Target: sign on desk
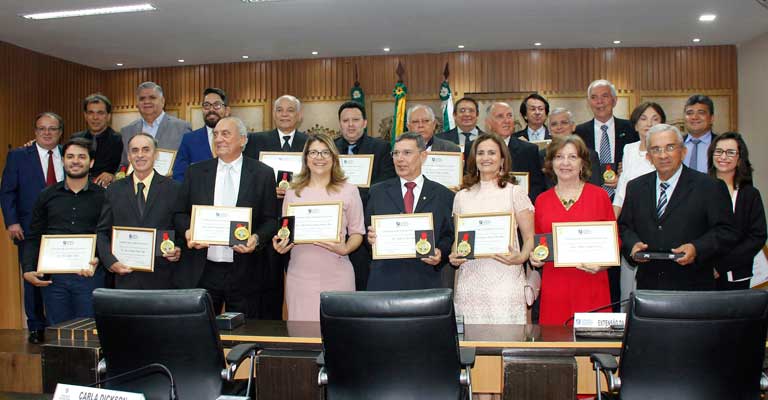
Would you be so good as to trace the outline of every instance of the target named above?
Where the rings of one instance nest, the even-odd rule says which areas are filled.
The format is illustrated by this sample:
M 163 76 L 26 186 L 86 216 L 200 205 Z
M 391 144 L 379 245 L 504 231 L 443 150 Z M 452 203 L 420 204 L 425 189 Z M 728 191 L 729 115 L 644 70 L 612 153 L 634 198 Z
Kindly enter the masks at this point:
M 607 329 L 614 325 L 625 325 L 626 315 L 625 313 L 575 313 L 574 320 L 574 329 L 591 328 L 596 328 Z
M 53 399 L 54 400 L 145 400 L 144 394 L 126 392 L 113 390 L 102 389 L 90 387 L 62 384 L 57 384 Z

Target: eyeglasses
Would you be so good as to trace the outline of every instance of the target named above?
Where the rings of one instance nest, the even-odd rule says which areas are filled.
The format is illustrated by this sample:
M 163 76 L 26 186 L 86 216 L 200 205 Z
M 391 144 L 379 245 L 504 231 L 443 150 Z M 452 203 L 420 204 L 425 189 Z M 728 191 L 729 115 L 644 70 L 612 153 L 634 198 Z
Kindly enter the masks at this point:
M 36 127 L 35 131 L 39 133 L 50 132 L 55 133 L 59 131 L 60 131 L 61 128 L 59 127 Z
M 206 110 L 210 110 L 211 108 L 215 110 L 220 110 L 223 106 L 224 108 L 225 104 L 220 102 L 216 102 L 212 103 L 208 102 L 204 102 L 203 104 L 202 102 L 202 108 Z
M 738 155 L 738 151 L 733 149 L 725 150 L 720 148 L 716 148 L 713 152 L 714 157 L 720 157 L 724 154 L 725 154 L 727 158 L 733 158 L 737 156 Z
M 474 108 L 466 107 L 462 107 L 457 110 L 457 112 L 463 114 L 467 113 L 472 114 L 476 114 L 477 112 L 478 111 Z
M 406 150 L 400 151 L 401 150 L 396 150 L 392 152 L 391 151 L 392 158 L 397 158 L 401 156 L 408 158 L 417 153 L 417 151 L 410 150 Z
M 664 153 L 671 153 L 673 152 L 680 147 L 679 144 L 670 144 L 663 147 L 659 146 L 656 146 L 649 148 L 649 152 L 654 155 L 659 155 L 663 152 Z
M 311 150 L 307 153 L 309 158 L 315 159 L 320 158 L 325 159 L 330 157 L 331 155 L 331 151 L 329 150 L 325 150 L 319 151 L 315 150 Z

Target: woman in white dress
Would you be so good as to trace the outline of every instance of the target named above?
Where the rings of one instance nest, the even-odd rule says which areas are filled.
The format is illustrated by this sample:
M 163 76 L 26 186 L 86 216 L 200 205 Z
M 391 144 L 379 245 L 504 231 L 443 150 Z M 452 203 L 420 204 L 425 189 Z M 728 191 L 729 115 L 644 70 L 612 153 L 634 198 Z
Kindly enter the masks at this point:
M 640 140 L 624 146 L 621 170 L 613 202 L 614 213 L 618 219 L 622 208 L 628 182 L 640 176 L 656 170 L 646 156 L 646 143 L 647 133 L 650 128 L 657 124 L 666 122 L 666 116 L 662 107 L 654 102 L 644 102 L 636 107 L 632 113 L 630 119 L 639 135 Z M 636 270 L 621 256 L 621 299 L 627 299 L 634 288 Z
M 459 268 L 455 293 L 456 313 L 464 316 L 464 321 L 469 324 L 524 324 L 528 322 L 524 288 L 526 281 L 522 264 L 526 262 L 533 247 L 534 227 L 534 208 L 527 195 L 519 185 L 513 184 L 510 174 L 510 156 L 508 148 L 501 138 L 493 134 L 483 134 L 473 142 L 468 161 L 467 174 L 464 178 L 462 188 L 455 197 L 453 208 L 454 215 L 459 214 L 500 212 L 513 214 L 523 237 L 523 245 L 521 250 L 516 237 L 508 255 L 496 255 L 491 258 L 474 259 L 470 260 L 460 257 L 455 251 L 448 256 L 452 265 Z

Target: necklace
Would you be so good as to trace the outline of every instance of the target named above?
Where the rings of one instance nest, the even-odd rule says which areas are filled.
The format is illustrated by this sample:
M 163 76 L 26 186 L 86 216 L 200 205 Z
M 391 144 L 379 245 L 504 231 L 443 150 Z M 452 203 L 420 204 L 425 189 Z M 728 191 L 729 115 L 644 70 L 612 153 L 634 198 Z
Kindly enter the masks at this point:
M 563 205 L 566 210 L 569 210 L 575 203 L 580 196 L 584 185 L 582 181 L 575 191 L 570 191 L 567 195 L 561 192 L 557 186 L 555 187 L 555 191 L 559 199 Z

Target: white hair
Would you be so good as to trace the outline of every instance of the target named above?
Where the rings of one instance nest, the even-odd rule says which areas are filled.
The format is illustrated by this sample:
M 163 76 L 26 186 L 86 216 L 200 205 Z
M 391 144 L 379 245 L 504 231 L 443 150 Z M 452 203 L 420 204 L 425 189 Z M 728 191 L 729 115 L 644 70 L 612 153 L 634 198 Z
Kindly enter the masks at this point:
M 677 137 L 679 143 L 683 143 L 684 139 L 682 134 L 676 126 L 668 124 L 662 123 L 653 126 L 648 130 L 646 138 L 646 148 L 650 148 L 651 141 L 651 137 L 655 134 L 666 132 L 670 131 L 675 133 Z
M 558 108 L 553 109 L 551 113 L 549 114 L 550 120 L 553 116 L 561 114 L 566 114 L 568 118 L 568 122 L 572 124 L 574 123 L 573 114 L 570 110 L 567 109 L 562 107 L 558 107 Z
M 615 99 L 617 96 L 617 91 L 614 85 L 609 81 L 604 79 L 600 79 L 594 81 L 589 84 L 587 91 L 587 99 L 589 99 L 591 95 L 591 91 L 595 88 L 605 86 L 609 87 L 612 95 Z
M 417 104 L 413 106 L 407 111 L 408 119 L 409 123 L 410 121 L 410 117 L 412 113 L 419 109 L 424 109 L 428 115 L 430 119 L 430 123 L 436 121 L 436 117 L 434 112 L 431 107 L 427 106 L 423 104 Z
M 511 109 L 512 108 L 508 103 L 504 102 L 492 102 L 486 109 L 486 115 L 487 113 L 489 117 L 493 109 L 498 106 L 503 106 Z
M 296 111 L 299 112 L 301 111 L 301 103 L 299 99 L 294 96 L 286 94 L 284 94 L 276 99 L 274 102 L 273 107 L 273 112 L 276 111 L 277 106 L 280 101 L 283 100 L 287 100 L 295 104 L 296 106 Z
M 245 138 L 245 143 L 243 147 L 247 144 L 248 140 L 248 134 L 247 129 L 244 123 L 240 118 L 231 116 L 229 117 L 221 118 L 217 124 L 223 121 L 230 121 L 236 124 L 239 135 Z
M 159 85 L 151 81 L 147 81 L 142 83 L 137 87 L 137 88 L 135 92 L 136 97 L 138 98 L 141 91 L 145 89 L 153 89 L 160 97 L 164 97 L 164 93 L 162 87 Z

